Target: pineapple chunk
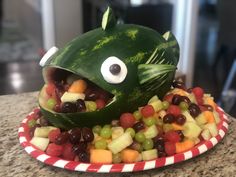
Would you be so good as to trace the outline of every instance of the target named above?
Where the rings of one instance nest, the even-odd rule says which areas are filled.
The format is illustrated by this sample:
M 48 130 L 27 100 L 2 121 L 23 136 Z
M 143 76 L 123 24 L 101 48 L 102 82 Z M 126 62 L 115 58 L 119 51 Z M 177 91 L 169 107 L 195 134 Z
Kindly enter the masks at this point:
M 46 126 L 44 127 L 38 127 L 36 128 L 34 133 L 34 137 L 38 137 L 47 138 L 50 131 L 58 128 L 51 126 Z
M 45 151 L 49 143 L 49 139 L 47 138 L 37 137 L 33 137 L 30 142 L 30 143 L 38 148 L 43 151 Z
M 79 99 L 80 99 L 84 100 L 85 98 L 85 94 L 81 93 L 76 93 L 66 92 L 62 95 L 61 100 L 63 102 L 75 102 Z
M 195 118 L 195 122 L 196 121 L 198 125 L 202 125 L 207 123 L 207 120 L 203 113 L 200 114 Z
M 116 153 L 120 152 L 127 147 L 133 143 L 133 140 L 129 132 L 126 132 L 117 138 L 111 141 L 108 145 L 108 149 L 111 150 L 113 154 L 118 154 Z
M 186 122 L 183 127 L 183 132 L 184 136 L 191 139 L 195 138 L 199 138 L 198 137 L 200 134 L 202 130 L 196 123 L 192 122 Z
M 145 130 L 147 131 L 144 131 L 144 136 L 145 134 L 146 139 L 150 139 L 156 137 L 158 134 L 158 130 L 156 126 L 157 125 L 153 125 L 149 127 Z
M 208 140 L 212 137 L 209 130 L 208 129 L 204 129 L 201 134 L 201 135 L 204 140 Z
M 213 111 L 213 113 L 215 120 L 216 124 L 220 123 L 221 120 L 218 113 L 219 112 Z
M 191 122 L 196 123 L 196 122 L 193 117 L 192 117 L 188 111 L 185 111 L 181 113 L 186 117 L 186 122 Z
M 212 136 L 213 137 L 217 135 L 218 134 L 218 130 L 216 124 L 214 123 L 209 123 L 205 125 L 204 128 L 204 129 L 208 129 L 210 133 Z
M 112 140 L 116 139 L 117 138 L 123 134 L 124 133 L 124 129 L 121 127 L 112 127 L 111 131 L 112 129 Z
M 156 149 L 152 149 L 152 150 L 143 151 L 141 154 L 142 156 L 142 160 L 146 161 L 147 160 L 152 160 L 157 158 L 158 156 L 157 150 Z

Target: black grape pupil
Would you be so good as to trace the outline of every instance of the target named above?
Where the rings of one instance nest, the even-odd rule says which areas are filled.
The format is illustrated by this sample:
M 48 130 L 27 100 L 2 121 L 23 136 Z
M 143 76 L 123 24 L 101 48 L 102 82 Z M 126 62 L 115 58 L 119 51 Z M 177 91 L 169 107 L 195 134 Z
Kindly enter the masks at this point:
M 116 75 L 120 73 L 121 69 L 120 65 L 116 64 L 112 64 L 109 68 L 109 71 L 114 75 Z

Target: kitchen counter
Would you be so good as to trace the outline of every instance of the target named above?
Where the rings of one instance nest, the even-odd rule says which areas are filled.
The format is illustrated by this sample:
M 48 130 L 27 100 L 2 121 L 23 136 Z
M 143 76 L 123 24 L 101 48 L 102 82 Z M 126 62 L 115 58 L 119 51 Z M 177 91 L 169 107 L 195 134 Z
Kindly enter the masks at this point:
M 105 174 L 101 174 L 78 172 L 74 172 L 46 165 L 30 157 L 23 149 L 20 145 L 18 138 L 18 128 L 21 122 L 26 116 L 30 112 L 37 106 L 37 98 L 38 92 L 30 92 L 32 93 L 27 93 L 15 95 L 10 95 L 0 96 L 0 163 L 0 177 L 21 177 L 36 176 L 34 177 L 42 176 L 49 177 L 53 176 L 64 177 L 74 177 L 78 176 L 87 177 L 92 176 L 103 177 Z M 225 138 L 211 150 L 195 158 L 176 164 L 161 168 L 140 172 L 130 173 L 108 174 L 105 175 L 114 177 L 122 176 L 129 177 L 127 176 L 146 177 L 153 176 L 168 177 L 196 177 L 201 176 L 208 177 L 215 176 L 213 177 L 227 176 L 231 177 L 236 176 L 236 119 L 230 117 L 230 121 L 229 130 Z

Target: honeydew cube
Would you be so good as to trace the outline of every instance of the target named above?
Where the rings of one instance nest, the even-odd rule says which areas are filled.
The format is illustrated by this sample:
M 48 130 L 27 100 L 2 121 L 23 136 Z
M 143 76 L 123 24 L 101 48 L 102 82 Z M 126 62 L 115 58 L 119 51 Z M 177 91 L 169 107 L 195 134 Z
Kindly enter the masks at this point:
M 155 111 L 156 112 L 157 112 L 163 109 L 163 105 L 161 101 L 159 100 L 155 101 L 154 101 L 150 103 L 148 103 L 148 105 L 152 105 Z
M 49 139 L 47 138 L 37 137 L 33 137 L 30 142 L 31 144 L 35 146 L 39 149 L 43 151 L 45 151 L 49 143 Z
M 201 134 L 201 135 L 204 140 L 208 140 L 212 137 L 209 130 L 208 129 L 204 129 Z
M 213 113 L 215 120 L 216 124 L 220 123 L 221 120 L 218 113 L 219 112 L 213 111 Z
M 196 123 L 196 121 L 194 119 L 187 110 L 185 111 L 182 112 L 182 113 L 186 118 L 186 122 L 191 122 Z
M 153 96 L 148 102 L 148 104 L 152 103 L 153 102 L 159 101 L 159 99 L 157 95 Z
M 183 126 L 183 132 L 184 136 L 191 139 L 195 138 L 199 138 L 198 137 L 200 134 L 202 130 L 196 123 L 192 122 L 186 122 Z
M 212 136 L 213 137 L 217 135 L 218 134 L 218 130 L 216 124 L 214 123 L 209 123 L 205 125 L 204 128 L 209 130 L 209 131 Z
M 63 102 L 75 102 L 79 99 L 80 99 L 84 100 L 85 98 L 85 94 L 81 93 L 76 93 L 66 92 L 62 95 L 61 100 Z
M 149 127 L 144 131 L 144 134 L 146 138 L 146 139 L 150 139 L 156 137 L 158 134 L 158 130 L 156 126 L 157 125 L 153 125 Z
M 108 149 L 111 150 L 113 154 L 115 154 L 122 151 L 124 149 L 129 146 L 133 143 L 133 140 L 129 132 L 126 132 L 117 138 L 111 141 L 108 145 Z
M 46 126 L 44 127 L 37 127 L 34 132 L 34 137 L 38 137 L 47 138 L 50 131 L 58 128 L 51 126 Z
M 142 160 L 146 161 L 147 160 L 152 160 L 157 158 L 158 156 L 157 150 L 156 149 L 152 149 L 150 150 L 144 151 L 141 153 L 142 157 Z

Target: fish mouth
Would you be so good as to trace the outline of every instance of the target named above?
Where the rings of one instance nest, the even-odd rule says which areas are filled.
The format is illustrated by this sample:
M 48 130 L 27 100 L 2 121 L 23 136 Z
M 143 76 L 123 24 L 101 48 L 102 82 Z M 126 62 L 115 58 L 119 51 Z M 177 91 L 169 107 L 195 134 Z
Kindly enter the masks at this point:
M 62 68 L 58 67 L 47 67 L 43 69 L 43 76 L 45 83 L 45 84 L 42 90 L 43 93 L 40 95 L 39 104 L 48 110 L 52 112 L 63 113 L 82 113 L 100 111 L 107 108 L 108 107 L 115 102 L 116 102 L 116 96 L 110 92 L 104 89 L 88 79 L 80 75 Z M 86 88 L 83 93 L 80 93 L 83 95 L 83 99 L 79 98 L 83 100 L 85 107 L 84 109 L 73 109 L 73 111 L 68 111 L 62 110 L 62 107 L 65 102 L 66 101 L 62 100 L 62 96 L 67 92 L 68 94 L 70 88 L 72 84 L 72 83 L 77 80 L 81 80 L 85 81 L 86 84 Z M 51 96 L 56 100 L 57 104 L 57 108 L 49 108 L 47 104 L 47 99 L 48 101 L 51 97 Z M 52 82 L 55 86 L 55 91 L 54 95 L 48 95 L 47 90 L 47 86 Z M 86 106 L 92 103 L 94 106 L 96 103 L 96 109 L 91 109 Z M 75 104 L 77 100 L 74 100 L 70 103 Z

